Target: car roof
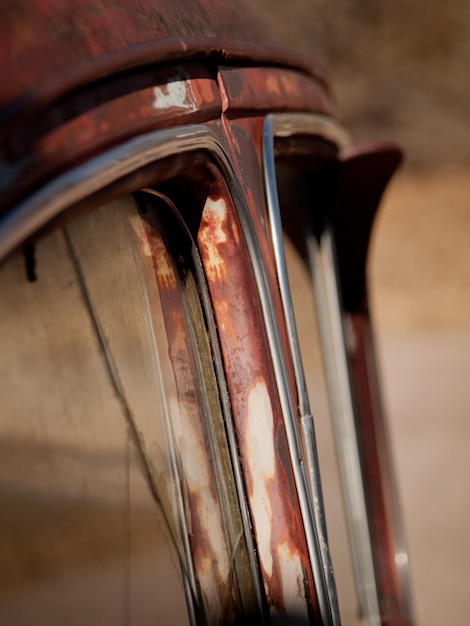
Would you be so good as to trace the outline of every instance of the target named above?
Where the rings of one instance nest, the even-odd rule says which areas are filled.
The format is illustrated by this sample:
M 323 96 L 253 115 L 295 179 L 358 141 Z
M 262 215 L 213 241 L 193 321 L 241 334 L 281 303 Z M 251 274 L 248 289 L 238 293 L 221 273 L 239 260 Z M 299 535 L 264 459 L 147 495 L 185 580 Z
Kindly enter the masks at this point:
M 280 47 L 263 22 L 243 0 L 3 0 L 0 24 L 0 74 L 3 78 L 0 94 L 0 128 L 31 110 L 40 108 L 81 86 L 140 67 L 183 60 L 213 59 L 215 63 L 238 65 L 261 64 L 293 67 L 313 75 L 323 83 L 323 79 L 309 61 Z

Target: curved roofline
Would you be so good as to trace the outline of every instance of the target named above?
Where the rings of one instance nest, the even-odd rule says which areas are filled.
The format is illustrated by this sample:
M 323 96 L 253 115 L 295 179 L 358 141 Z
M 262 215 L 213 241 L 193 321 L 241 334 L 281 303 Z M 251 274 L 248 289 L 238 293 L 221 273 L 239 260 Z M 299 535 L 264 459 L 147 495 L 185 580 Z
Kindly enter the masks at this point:
M 313 65 L 308 57 L 281 47 L 269 46 L 247 42 L 237 43 L 208 37 L 186 37 L 140 42 L 127 47 L 102 53 L 100 56 L 80 61 L 72 68 L 63 69 L 51 75 L 0 109 L 0 137 L 7 127 L 16 126 L 25 118 L 74 91 L 103 79 L 121 75 L 129 71 L 154 66 L 162 66 L 175 62 L 211 61 L 216 65 L 252 66 L 257 65 L 284 67 L 297 70 L 314 78 L 330 94 L 330 90 L 325 74 L 321 72 Z

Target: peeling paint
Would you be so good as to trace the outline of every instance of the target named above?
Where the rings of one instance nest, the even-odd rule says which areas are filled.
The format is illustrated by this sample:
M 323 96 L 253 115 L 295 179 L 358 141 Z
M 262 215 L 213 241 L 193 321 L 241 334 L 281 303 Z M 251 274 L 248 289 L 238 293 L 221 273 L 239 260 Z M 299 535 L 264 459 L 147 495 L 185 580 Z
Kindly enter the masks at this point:
M 182 109 L 188 111 L 195 111 L 198 107 L 197 100 L 190 81 L 182 78 L 179 74 L 174 77 L 171 77 L 166 84 L 154 88 L 154 98 L 153 106 L 157 109 L 168 109 L 173 108 Z
M 219 329 L 224 332 L 227 330 L 227 326 L 226 322 L 229 311 L 229 306 L 227 302 L 223 301 L 218 301 L 214 303 L 214 307 L 217 311 L 219 320 Z
M 205 268 L 209 279 L 214 281 L 225 279 L 227 272 L 225 263 L 219 251 L 218 246 L 222 243 L 227 242 L 227 235 L 225 230 L 227 219 L 227 206 L 224 198 L 215 199 L 208 196 L 204 208 L 198 238 L 199 243 L 204 249 L 204 256 L 207 261 Z
M 158 233 L 145 224 L 143 228 L 151 230 L 151 236 L 147 238 L 148 243 L 154 263 L 155 274 L 158 284 L 161 289 L 172 290 L 176 288 L 177 284 L 173 268 L 164 243 Z
M 250 494 L 250 501 L 256 523 L 258 538 L 258 546 L 262 565 L 267 575 L 271 578 L 273 570 L 273 561 L 271 551 L 272 508 L 269 487 L 275 476 L 275 461 L 273 415 L 269 394 L 264 380 L 258 380 L 249 391 L 247 402 L 247 431 L 246 436 L 248 450 L 251 462 L 250 471 L 252 483 L 252 489 Z
M 307 602 L 305 597 L 304 586 L 304 574 L 301 560 L 297 552 L 296 547 L 291 545 L 287 542 L 282 542 L 277 546 L 278 561 L 282 583 L 282 590 L 284 601 L 284 605 L 287 615 L 293 615 L 297 618 L 303 615 L 308 616 Z
M 202 439 L 200 430 L 197 426 L 197 421 L 187 408 L 180 401 L 179 408 L 181 424 L 180 439 L 181 460 L 184 468 L 184 474 L 191 504 L 191 510 L 197 514 L 198 528 L 204 535 L 202 543 L 200 537 L 194 554 L 196 570 L 201 587 L 212 612 L 222 612 L 220 593 L 220 589 L 225 587 L 228 583 L 230 569 L 225 537 L 221 523 L 221 517 L 219 505 L 210 488 L 213 482 L 213 478 L 209 472 L 206 445 Z M 193 518 L 191 526 L 196 522 Z

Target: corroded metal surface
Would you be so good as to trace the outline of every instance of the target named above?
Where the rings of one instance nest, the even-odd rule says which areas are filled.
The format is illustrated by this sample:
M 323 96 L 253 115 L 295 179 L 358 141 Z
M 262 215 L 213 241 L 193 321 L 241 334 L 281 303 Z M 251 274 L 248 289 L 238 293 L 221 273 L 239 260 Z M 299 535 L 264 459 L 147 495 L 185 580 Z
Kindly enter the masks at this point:
M 319 90 L 317 85 L 307 75 L 287 69 L 283 69 L 268 67 L 254 67 L 236 68 L 222 67 L 220 71 L 220 77 L 223 84 L 227 100 L 226 115 L 234 116 L 241 111 L 251 110 L 255 112 L 295 110 L 300 111 L 315 111 L 326 114 L 335 114 L 336 109 L 330 95 L 325 91 Z
M 142 244 L 142 254 L 151 260 L 159 289 L 161 306 L 168 342 L 168 352 L 170 357 L 176 395 L 168 398 L 172 427 L 172 434 L 177 451 L 180 474 L 180 486 L 182 490 L 191 551 L 192 567 L 195 576 L 194 603 L 199 619 L 208 624 L 232 623 L 243 613 L 243 606 L 239 601 L 238 588 L 233 576 L 232 553 L 224 531 L 224 521 L 217 486 L 217 481 L 206 422 L 209 416 L 205 414 L 204 385 L 196 361 L 182 295 L 181 279 L 177 275 L 166 246 L 159 233 L 149 225 L 141 223 L 140 240 Z
M 59 105 L 49 108 L 41 117 L 41 123 L 33 122 L 24 125 L 0 147 L 0 157 L 4 161 L 7 173 L 0 182 L 2 197 L 0 204 L 11 202 L 20 191 L 32 186 L 46 177 L 94 154 L 136 135 L 158 128 L 201 122 L 220 115 L 221 103 L 217 84 L 212 74 L 207 68 L 190 64 L 186 66 L 175 66 L 152 72 L 144 72 L 113 84 L 94 88 L 93 93 L 79 94 L 69 101 L 66 107 Z
M 198 239 L 218 327 L 240 452 L 240 460 L 246 478 L 247 492 L 255 534 L 264 587 L 271 615 L 274 620 L 282 620 L 288 615 L 304 621 L 314 619 L 317 610 L 312 576 L 307 548 L 273 371 L 269 359 L 265 358 L 269 352 L 256 285 L 246 247 L 234 209 L 225 190 L 220 186 L 213 191 L 206 201 L 202 216 Z
M 0 98 L 0 121 L 15 123 L 67 93 L 108 77 L 136 68 L 178 60 L 209 59 L 216 64 L 224 61 L 237 64 L 252 63 L 298 67 L 318 77 L 309 60 L 276 47 L 277 42 L 257 16 L 243 2 L 229 3 L 219 0 L 186 0 L 149 2 L 145 0 L 96 0 L 92 2 L 52 0 L 5 0 L 2 4 L 2 19 L 0 23 L 0 75 L 9 77 L 4 82 Z
M 284 359 L 289 380 L 290 392 L 294 402 L 294 406 L 298 407 L 297 390 L 291 360 L 287 331 L 283 311 L 274 259 L 274 253 L 265 196 L 262 161 L 262 150 L 263 116 L 258 116 L 229 120 L 223 115 L 223 125 L 235 168 L 238 174 L 239 178 L 250 213 L 263 261 L 263 267 L 270 291 Z
M 135 58 L 136 52 L 140 52 L 140 65 L 162 61 L 171 48 L 179 56 L 197 38 L 206 45 L 200 47 L 202 52 L 216 48 L 223 42 L 255 42 L 274 45 L 274 40 L 247 8 L 218 0 L 200 0 L 196 2 L 189 0 L 150 2 L 146 0 L 95 0 L 91 2 L 52 0 L 37 0 L 31 1 L 5 0 L 2 4 L 0 63 L 0 74 L 11 77 L 3 86 L 0 102 L 3 107 L 45 80 L 60 76 L 65 84 L 75 81 L 88 70 L 91 75 L 89 80 L 97 79 L 94 73 L 100 70 L 100 65 L 114 55 L 117 68 L 129 66 Z M 155 45 L 154 55 L 148 55 L 152 41 Z

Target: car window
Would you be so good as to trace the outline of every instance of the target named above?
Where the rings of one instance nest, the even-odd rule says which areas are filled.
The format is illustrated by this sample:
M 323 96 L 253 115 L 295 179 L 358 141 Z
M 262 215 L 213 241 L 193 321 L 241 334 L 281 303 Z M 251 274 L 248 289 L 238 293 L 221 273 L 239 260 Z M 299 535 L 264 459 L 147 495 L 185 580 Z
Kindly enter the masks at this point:
M 186 624 L 191 619 L 222 623 L 236 618 L 244 609 L 252 588 L 219 397 L 219 380 L 214 371 L 212 350 L 200 293 L 203 289 L 190 257 L 191 244 L 174 214 L 175 207 L 163 196 L 140 196 L 117 199 L 72 221 L 9 258 L 0 269 L 2 358 L 0 377 L 1 416 L 0 463 L 1 499 L 0 538 L 3 548 L 1 623 L 79 623 Z

